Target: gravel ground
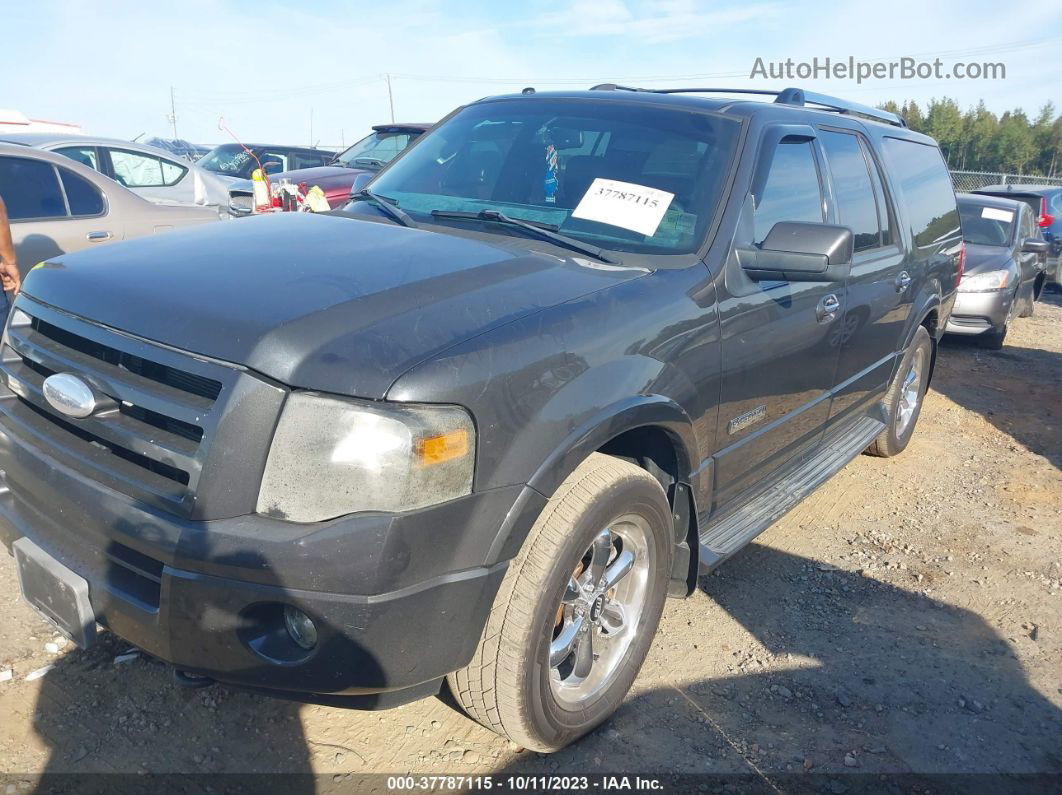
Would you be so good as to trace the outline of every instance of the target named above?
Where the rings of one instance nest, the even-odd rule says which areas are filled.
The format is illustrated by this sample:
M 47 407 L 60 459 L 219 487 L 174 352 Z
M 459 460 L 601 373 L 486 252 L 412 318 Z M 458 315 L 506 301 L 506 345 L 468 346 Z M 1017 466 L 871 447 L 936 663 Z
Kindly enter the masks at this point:
M 219 687 L 194 691 L 175 688 L 164 665 L 139 657 L 119 662 L 127 645 L 109 634 L 89 653 L 65 646 L 19 599 L 12 560 L 0 555 L 0 773 L 9 773 L 7 793 L 29 788 L 32 775 L 49 772 L 319 772 L 336 778 L 372 772 L 524 773 L 669 772 L 753 774 L 769 788 L 789 774 L 828 773 L 826 791 L 842 792 L 854 773 L 1062 773 L 1062 473 L 1062 295 L 1045 296 L 1033 318 L 1016 321 L 1003 352 L 985 352 L 962 340 L 945 342 L 914 440 L 904 455 L 890 460 L 860 457 L 715 574 L 703 577 L 693 598 L 668 603 L 657 640 L 633 692 L 614 718 L 575 746 L 548 757 L 517 749 L 464 717 L 443 697 L 388 711 L 361 712 L 295 704 Z

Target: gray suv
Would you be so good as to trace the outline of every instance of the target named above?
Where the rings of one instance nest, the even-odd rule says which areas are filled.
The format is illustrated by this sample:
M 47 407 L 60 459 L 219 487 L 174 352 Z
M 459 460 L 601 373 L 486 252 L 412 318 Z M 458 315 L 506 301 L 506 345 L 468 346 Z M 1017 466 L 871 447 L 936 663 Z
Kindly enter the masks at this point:
M 860 452 L 896 456 L 912 437 L 963 264 L 956 199 L 937 145 L 888 113 L 791 88 L 764 102 L 702 90 L 648 91 L 606 85 L 587 91 L 521 94 L 480 100 L 453 112 L 389 165 L 340 212 L 267 216 L 50 260 L 28 277 L 4 334 L 0 407 L 0 534 L 14 550 L 26 599 L 80 643 L 91 643 L 98 623 L 175 667 L 186 682 L 215 680 L 305 700 L 378 708 L 437 693 L 445 683 L 472 717 L 527 748 L 552 752 L 594 728 L 622 702 L 650 647 L 666 598 L 691 594 L 699 572 L 720 565 Z

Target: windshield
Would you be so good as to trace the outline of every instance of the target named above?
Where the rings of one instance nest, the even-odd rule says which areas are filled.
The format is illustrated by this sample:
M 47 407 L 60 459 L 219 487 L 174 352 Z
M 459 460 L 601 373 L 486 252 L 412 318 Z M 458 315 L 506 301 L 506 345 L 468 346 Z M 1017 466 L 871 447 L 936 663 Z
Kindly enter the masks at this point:
M 696 251 L 716 212 L 733 157 L 740 123 L 712 114 L 613 102 L 523 99 L 486 102 L 469 106 L 427 134 L 422 142 L 373 181 L 373 192 L 396 203 L 419 222 L 439 224 L 459 223 L 431 211 L 462 212 L 499 211 L 513 218 L 548 225 L 564 235 L 605 249 L 650 254 L 680 254 Z M 511 226 L 485 225 L 483 230 L 500 234 L 522 234 Z
M 233 177 L 250 178 L 252 171 L 260 166 L 253 156 L 239 144 L 224 144 L 216 147 L 197 161 L 197 165 L 207 170 L 227 176 Z M 287 165 L 285 155 L 254 148 L 252 150 L 261 162 L 267 173 L 276 173 L 287 169 Z
M 966 243 L 991 246 L 1008 246 L 1011 242 L 1014 228 L 1015 212 L 1011 210 L 964 201 L 959 201 L 959 210 L 963 237 Z
M 390 161 L 411 144 L 419 133 L 411 131 L 399 132 L 375 132 L 359 141 L 338 155 L 335 162 L 340 165 L 350 167 L 378 169 Z

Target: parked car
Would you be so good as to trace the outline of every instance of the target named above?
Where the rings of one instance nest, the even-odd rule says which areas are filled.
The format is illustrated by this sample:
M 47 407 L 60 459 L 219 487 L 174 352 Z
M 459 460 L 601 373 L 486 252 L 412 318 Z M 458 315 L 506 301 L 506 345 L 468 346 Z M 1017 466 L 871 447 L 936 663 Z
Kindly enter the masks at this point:
M 334 209 L 343 205 L 349 200 L 353 183 L 360 177 L 372 176 L 415 141 L 431 125 L 418 123 L 376 125 L 372 128 L 373 132 L 339 154 L 328 165 L 311 168 L 304 168 L 272 174 L 271 180 L 287 179 L 296 184 L 304 185 L 306 189 L 317 185 L 323 191 L 330 207 Z M 253 211 L 253 188 L 249 179 L 231 183 L 229 188 L 232 207 L 245 214 Z
M 145 139 L 144 144 L 159 148 L 190 162 L 195 162 L 210 151 L 211 147 L 192 143 L 183 139 L 171 139 L 156 137 Z
M 332 214 L 286 213 L 51 260 L 30 275 L 13 308 L 0 365 L 0 537 L 13 546 L 26 597 L 81 643 L 91 643 L 96 621 L 188 675 L 316 700 L 381 707 L 436 693 L 445 679 L 468 714 L 527 749 L 555 751 L 604 721 L 623 700 L 652 643 L 666 597 L 691 594 L 699 571 L 720 565 L 860 452 L 893 457 L 912 437 L 963 264 L 959 218 L 948 172 L 936 144 L 886 112 L 791 88 L 768 102 L 603 86 L 595 90 L 503 96 L 470 103 L 441 121 L 343 210 Z
M 26 146 L 0 143 L 0 193 L 7 207 L 17 257 L 21 267 L 28 268 L 45 259 L 110 242 L 155 234 L 178 227 L 197 225 L 219 220 L 217 208 L 209 207 L 159 205 L 146 200 L 98 172 L 63 155 Z
M 310 168 L 327 164 L 335 157 L 334 152 L 313 148 L 263 144 L 242 144 L 230 143 L 216 146 L 197 161 L 196 165 L 221 177 L 228 183 L 240 179 L 250 179 L 252 172 L 260 166 L 270 175 L 294 169 Z
M 229 197 L 226 183 L 214 175 L 155 147 L 116 139 L 42 133 L 4 134 L 0 141 L 29 146 L 58 153 L 110 177 L 133 192 L 155 203 L 213 206 L 220 213 L 229 218 Z
M 1062 186 L 1022 185 L 1007 184 L 989 186 L 973 191 L 973 193 L 1017 200 L 1026 203 L 1032 210 L 1044 239 L 1049 243 L 1049 252 L 1045 257 L 1047 269 L 1047 284 L 1062 290 Z
M 945 330 L 949 334 L 976 335 L 978 345 L 997 350 L 1002 348 L 1012 317 L 1031 317 L 1045 284 L 1046 277 L 1042 256 L 1048 249 L 1048 244 L 1040 234 L 1033 208 L 1021 201 L 970 193 L 957 196 L 966 254 L 965 268 L 952 313 Z

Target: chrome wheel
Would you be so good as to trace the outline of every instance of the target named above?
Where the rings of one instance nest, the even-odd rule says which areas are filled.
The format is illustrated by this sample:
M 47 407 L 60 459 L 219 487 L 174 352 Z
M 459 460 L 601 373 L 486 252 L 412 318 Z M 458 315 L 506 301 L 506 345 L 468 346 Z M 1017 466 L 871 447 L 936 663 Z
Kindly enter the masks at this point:
M 612 683 L 636 634 L 646 601 L 652 561 L 651 530 L 642 516 L 626 515 L 612 523 L 597 535 L 573 571 L 559 605 L 549 647 L 550 687 L 557 701 L 567 708 L 579 708 Z
M 902 381 L 897 409 L 896 428 L 896 435 L 901 436 L 905 433 L 913 418 L 921 398 L 921 388 L 922 374 L 925 362 L 925 351 L 917 350 L 912 358 L 909 369 Z

